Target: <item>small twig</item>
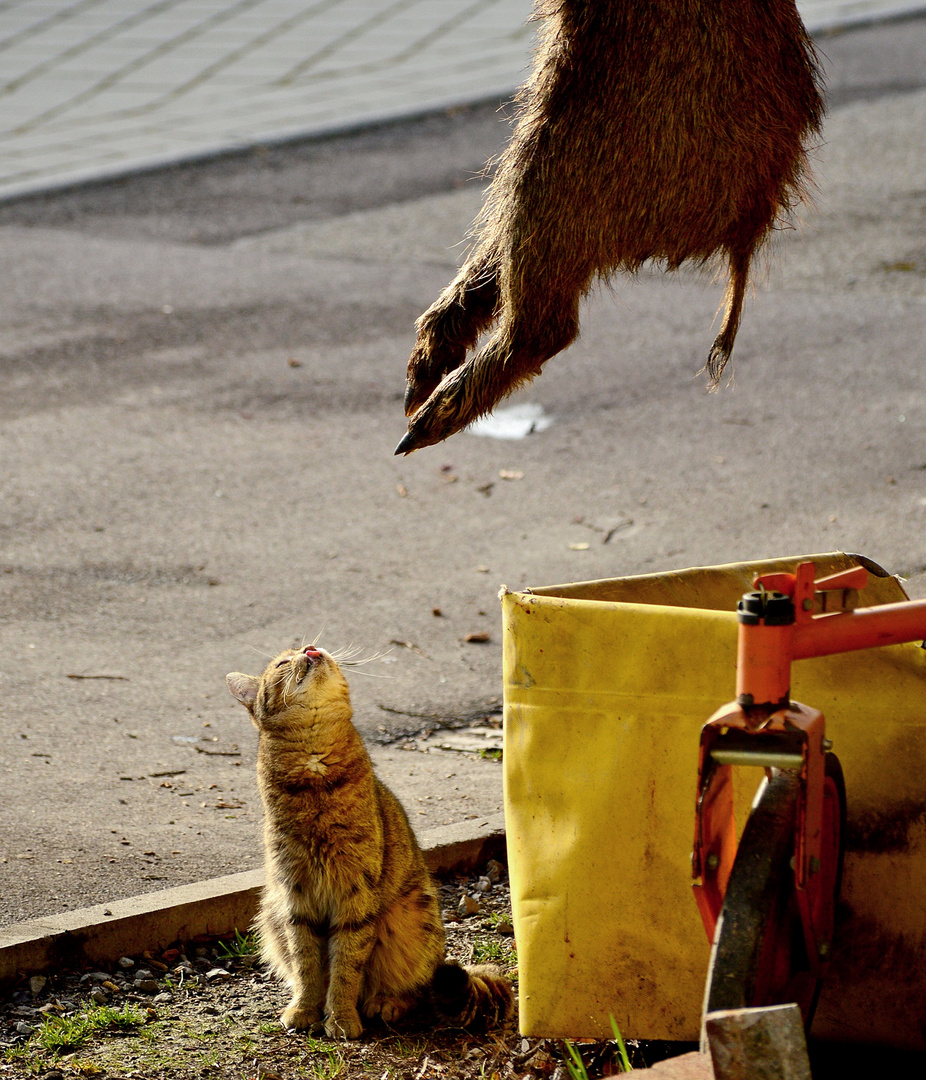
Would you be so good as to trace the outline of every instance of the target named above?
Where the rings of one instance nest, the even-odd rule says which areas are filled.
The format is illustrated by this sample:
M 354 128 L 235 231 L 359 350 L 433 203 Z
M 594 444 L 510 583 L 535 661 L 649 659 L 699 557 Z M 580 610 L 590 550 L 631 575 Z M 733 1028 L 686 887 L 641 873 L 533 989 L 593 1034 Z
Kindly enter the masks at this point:
M 633 519 L 628 519 L 608 530 L 601 543 L 606 544 L 619 532 L 634 525 Z
M 67 673 L 66 677 L 71 679 L 80 680 L 99 680 L 122 681 L 130 681 L 127 677 L 115 675 L 99 674 L 89 674 Z
M 431 659 L 422 649 L 412 642 L 398 639 L 391 639 L 390 644 L 406 648 L 411 651 L 427 659 Z

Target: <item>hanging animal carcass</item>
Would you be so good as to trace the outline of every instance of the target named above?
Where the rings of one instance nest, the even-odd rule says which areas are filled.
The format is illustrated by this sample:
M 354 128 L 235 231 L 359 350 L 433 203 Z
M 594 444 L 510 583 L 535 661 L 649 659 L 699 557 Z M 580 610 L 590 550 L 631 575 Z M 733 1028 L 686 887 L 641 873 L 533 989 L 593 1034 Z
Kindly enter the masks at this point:
M 476 244 L 458 275 L 417 322 L 417 339 L 408 365 L 405 403 L 409 429 L 395 452 L 404 453 L 441 441 L 492 409 L 502 398 L 539 373 L 544 362 L 571 343 L 579 331 L 579 303 L 596 278 L 639 269 L 646 260 L 659 260 L 668 269 L 722 255 L 729 269 L 724 320 L 705 364 L 714 385 L 733 349 L 752 258 L 769 233 L 805 194 L 806 157 L 822 121 L 823 105 L 815 52 L 791 0 L 536 0 L 541 38 L 532 75 L 520 94 L 519 118 L 511 140 L 500 160 L 476 226 Z M 495 326 L 484 346 L 475 351 L 478 337 Z

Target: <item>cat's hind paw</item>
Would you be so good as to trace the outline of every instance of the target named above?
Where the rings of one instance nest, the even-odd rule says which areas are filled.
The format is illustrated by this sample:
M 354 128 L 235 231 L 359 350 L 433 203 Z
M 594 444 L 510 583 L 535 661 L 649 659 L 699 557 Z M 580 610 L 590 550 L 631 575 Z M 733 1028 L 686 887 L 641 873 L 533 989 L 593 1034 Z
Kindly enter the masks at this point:
M 408 998 L 398 997 L 376 996 L 365 1003 L 363 1009 L 364 1015 L 368 1017 L 380 1016 L 385 1023 L 393 1023 L 401 1019 L 410 1009 L 412 1002 Z

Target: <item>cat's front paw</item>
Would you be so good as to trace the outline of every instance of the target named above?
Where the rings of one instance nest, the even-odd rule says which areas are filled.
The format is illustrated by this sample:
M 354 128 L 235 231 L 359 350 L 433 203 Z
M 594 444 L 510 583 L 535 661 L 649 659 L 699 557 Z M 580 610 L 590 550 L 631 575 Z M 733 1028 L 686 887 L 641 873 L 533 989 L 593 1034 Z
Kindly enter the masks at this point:
M 284 1028 L 290 1030 L 304 1030 L 322 1026 L 322 1015 L 319 1007 L 307 1007 L 298 1002 L 292 1002 L 284 1011 L 281 1016 L 281 1023 Z
M 328 1017 L 325 1023 L 325 1032 L 330 1037 L 351 1040 L 359 1038 L 362 1032 L 362 1024 L 358 1013 L 355 1009 L 350 1012 Z

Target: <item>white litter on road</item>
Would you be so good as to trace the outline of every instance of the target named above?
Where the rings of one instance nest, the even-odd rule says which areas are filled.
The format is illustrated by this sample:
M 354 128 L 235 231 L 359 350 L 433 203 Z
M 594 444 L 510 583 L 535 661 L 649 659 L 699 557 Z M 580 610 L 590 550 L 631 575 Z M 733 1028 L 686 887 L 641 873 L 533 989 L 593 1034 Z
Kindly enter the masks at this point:
M 523 403 L 498 410 L 474 422 L 466 430 L 472 434 L 506 440 L 519 440 L 534 432 L 544 431 L 554 420 L 544 412 L 543 406 L 535 403 Z

